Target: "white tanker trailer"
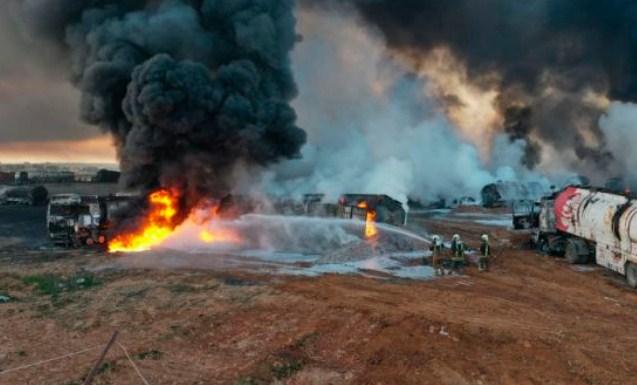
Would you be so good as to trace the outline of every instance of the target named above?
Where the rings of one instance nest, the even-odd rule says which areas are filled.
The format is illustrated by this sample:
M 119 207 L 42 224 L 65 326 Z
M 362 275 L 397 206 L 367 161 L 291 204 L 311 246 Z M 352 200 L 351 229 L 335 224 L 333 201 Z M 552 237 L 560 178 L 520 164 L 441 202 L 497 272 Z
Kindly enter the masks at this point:
M 628 284 L 637 289 L 637 201 L 624 195 L 597 190 L 570 186 L 548 198 L 542 199 L 540 212 L 539 227 L 534 240 L 542 251 L 546 253 L 563 254 L 570 263 L 587 263 L 593 260 L 598 264 L 626 276 Z

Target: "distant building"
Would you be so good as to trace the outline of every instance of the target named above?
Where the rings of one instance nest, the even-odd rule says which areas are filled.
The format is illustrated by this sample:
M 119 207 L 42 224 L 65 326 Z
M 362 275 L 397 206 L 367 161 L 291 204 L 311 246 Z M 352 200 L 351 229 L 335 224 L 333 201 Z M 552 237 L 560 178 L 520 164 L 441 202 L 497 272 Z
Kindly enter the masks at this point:
M 33 183 L 70 183 L 75 182 L 75 174 L 70 171 L 51 171 L 48 170 L 44 171 L 35 171 L 28 174 L 28 180 Z
M 15 173 L 15 183 L 18 184 L 28 184 L 29 182 L 29 176 L 28 172 L 24 171 L 19 171 Z
M 75 173 L 75 182 L 84 183 L 90 183 L 95 181 L 96 177 L 95 173 Z
M 15 173 L 5 172 L 0 171 L 0 184 L 13 184 L 15 181 Z
M 100 169 L 95 176 L 95 177 L 94 181 L 98 183 L 118 183 L 121 174 L 120 172 L 104 169 Z

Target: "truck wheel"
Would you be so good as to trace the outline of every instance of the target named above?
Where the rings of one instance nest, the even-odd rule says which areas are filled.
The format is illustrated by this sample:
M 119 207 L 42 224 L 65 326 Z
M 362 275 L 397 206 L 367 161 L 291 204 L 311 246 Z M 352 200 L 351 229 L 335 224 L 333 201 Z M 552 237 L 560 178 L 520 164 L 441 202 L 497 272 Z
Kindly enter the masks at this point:
M 550 253 L 551 252 L 548 241 L 545 239 L 541 239 L 539 242 L 538 247 L 539 251 L 543 254 L 548 256 Z
M 565 253 L 565 257 L 568 262 L 572 264 L 584 264 L 588 262 L 589 254 L 586 252 L 587 246 L 577 239 L 568 239 L 566 243 Z
M 632 288 L 637 288 L 637 265 L 636 265 L 632 263 L 627 263 L 625 271 L 626 273 L 626 278 L 628 285 Z

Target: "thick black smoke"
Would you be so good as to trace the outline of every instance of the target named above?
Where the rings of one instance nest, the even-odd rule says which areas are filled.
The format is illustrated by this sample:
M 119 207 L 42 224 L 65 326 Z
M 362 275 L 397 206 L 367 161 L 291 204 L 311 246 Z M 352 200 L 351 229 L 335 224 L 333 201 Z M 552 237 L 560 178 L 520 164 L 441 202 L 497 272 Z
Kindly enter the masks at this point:
M 506 120 L 504 127 L 514 137 L 525 137 L 530 142 L 526 162 L 530 165 L 537 163 L 539 146 L 533 143 L 534 138 L 550 143 L 559 149 L 571 147 L 579 157 L 603 166 L 613 160 L 604 150 L 604 138 L 598 127 L 598 119 L 604 112 L 604 107 L 593 103 L 588 99 L 592 93 L 606 95 L 612 100 L 637 101 L 637 2 L 630 0 L 553 0 L 543 1 L 484 0 L 339 0 L 355 7 L 363 19 L 384 35 L 389 46 L 398 52 L 409 53 L 417 52 L 426 53 L 438 47 L 447 47 L 465 63 L 470 74 L 477 84 L 491 78 L 483 75 L 496 72 L 499 76 L 497 86 L 503 91 L 499 105 Z M 306 0 L 308 4 L 319 5 L 319 1 Z M 587 131 L 588 141 L 582 133 Z
M 297 93 L 290 66 L 289 54 L 296 40 L 293 0 L 28 0 L 24 9 L 26 22 L 38 35 L 52 42 L 68 54 L 72 81 L 82 92 L 82 119 L 113 134 L 117 146 L 125 183 L 129 187 L 147 191 L 160 187 L 177 187 L 186 193 L 185 205 L 192 206 L 202 196 L 222 197 L 232 188 L 232 169 L 240 163 L 246 166 L 265 166 L 281 159 L 298 157 L 306 138 L 305 132 L 296 126 L 296 114 L 289 104 Z

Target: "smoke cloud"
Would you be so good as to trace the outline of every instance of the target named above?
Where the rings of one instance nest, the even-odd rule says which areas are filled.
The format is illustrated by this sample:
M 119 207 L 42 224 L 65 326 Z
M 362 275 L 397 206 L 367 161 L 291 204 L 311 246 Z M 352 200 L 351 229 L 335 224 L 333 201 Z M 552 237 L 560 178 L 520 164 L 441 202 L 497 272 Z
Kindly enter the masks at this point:
M 114 137 L 126 187 L 147 191 L 161 186 L 176 187 L 185 194 L 183 204 L 191 208 L 204 193 L 206 197 L 222 197 L 231 190 L 233 168 L 239 164 L 248 168 L 259 168 L 286 158 L 298 157 L 306 135 L 296 124 L 296 115 L 289 102 L 298 94 L 290 66 L 289 54 L 297 40 L 292 0 L 130 0 L 126 1 L 104 0 L 79 1 L 69 0 L 28 0 L 23 4 L 24 19 L 32 31 L 69 58 L 72 83 L 82 92 L 81 115 L 85 122 L 99 126 Z
M 635 123 L 637 120 L 637 104 L 614 102 L 609 107 L 607 114 L 603 116 L 600 122 L 600 127 L 607 140 L 607 146 L 612 153 L 623 154 L 623 157 L 617 159 L 618 166 L 618 174 L 610 176 L 617 177 L 623 177 L 626 186 L 630 186 L 636 192 L 637 184 L 637 170 L 635 166 L 637 163 L 637 155 L 634 150 L 637 146 L 637 137 L 635 134 Z
M 303 40 L 293 52 L 293 67 L 301 92 L 294 102 L 301 123 L 308 133 L 308 144 L 303 148 L 303 159 L 285 162 L 275 167 L 266 183 L 268 190 L 282 194 L 325 193 L 331 201 L 343 193 L 385 193 L 405 203 L 409 197 L 417 199 L 455 198 L 465 195 L 476 197 L 483 186 L 499 179 L 525 181 L 542 179 L 519 163 L 526 145 L 520 140 L 510 141 L 502 134 L 489 143 L 493 150 L 488 162 L 483 162 L 479 149 L 455 127 L 454 123 L 447 118 L 443 102 L 432 95 L 433 84 L 429 79 L 390 55 L 382 35 L 373 33 L 364 22 L 346 10 L 303 7 L 296 12 Z
M 548 152 L 557 149 L 561 154 L 560 161 L 569 167 L 584 172 L 600 174 L 615 167 L 623 154 L 612 155 L 607 147 L 606 138 L 598 123 L 608 106 L 608 100 L 633 101 L 637 98 L 637 38 L 633 30 L 637 24 L 637 4 L 627 0 L 596 1 L 592 0 L 561 0 L 520 2 L 505 0 L 472 1 L 468 0 L 432 1 L 348 0 L 325 2 L 305 0 L 306 6 L 324 7 L 328 4 L 346 4 L 353 7 L 370 28 L 381 33 L 394 55 L 410 65 L 416 71 L 431 74 L 431 57 L 445 50 L 462 64 L 469 82 L 486 92 L 497 92 L 495 103 L 501 118 L 492 122 L 500 132 L 506 132 L 512 140 L 524 139 L 526 143 L 524 162 L 529 167 L 547 165 Z M 440 84 L 449 110 L 461 110 L 467 107 L 462 94 L 445 76 L 431 79 Z M 482 135 L 491 135 L 488 127 L 482 127 Z

